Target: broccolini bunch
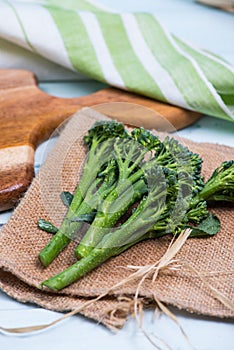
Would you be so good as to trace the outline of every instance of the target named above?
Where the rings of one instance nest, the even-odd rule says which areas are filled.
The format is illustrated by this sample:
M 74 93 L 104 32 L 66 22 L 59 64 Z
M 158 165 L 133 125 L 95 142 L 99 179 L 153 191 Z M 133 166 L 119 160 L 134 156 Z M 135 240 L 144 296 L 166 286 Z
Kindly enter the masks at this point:
M 74 195 L 67 192 L 61 193 L 61 198 L 68 207 L 67 214 L 59 230 L 45 220 L 39 220 L 38 227 L 55 234 L 47 245 L 40 253 L 39 258 L 43 266 L 48 266 L 65 247 L 74 239 L 85 222 L 89 224 L 83 237 L 75 250 L 78 261 L 67 269 L 43 282 L 42 285 L 54 290 L 60 290 L 69 285 L 108 259 L 119 254 L 133 245 L 145 239 L 155 238 L 168 234 L 178 235 L 183 229 L 192 228 L 191 237 L 198 237 L 216 234 L 219 230 L 220 224 L 218 218 L 210 214 L 207 208 L 207 201 L 234 201 L 234 161 L 225 162 L 216 170 L 205 184 L 201 174 L 202 160 L 198 154 L 192 152 L 178 141 L 173 138 L 167 137 L 162 141 L 156 136 L 143 128 L 137 128 L 129 132 L 125 129 L 123 125 L 114 121 L 104 121 L 95 123 L 84 138 L 84 142 L 88 149 L 88 153 L 83 169 L 83 173 Z

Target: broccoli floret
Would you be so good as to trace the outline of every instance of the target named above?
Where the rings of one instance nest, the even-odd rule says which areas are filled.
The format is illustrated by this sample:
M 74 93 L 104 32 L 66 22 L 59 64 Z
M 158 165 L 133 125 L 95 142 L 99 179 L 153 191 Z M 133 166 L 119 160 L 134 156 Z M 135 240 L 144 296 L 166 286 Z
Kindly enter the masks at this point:
M 225 201 L 234 202 L 234 160 L 229 161 L 224 161 L 218 168 L 214 170 L 213 174 L 211 176 L 205 184 L 204 188 L 200 190 L 194 200 L 218 201 Z
M 163 148 L 163 144 L 158 137 L 154 135 L 149 131 L 141 127 L 142 128 L 136 128 L 132 130 L 131 134 L 131 138 L 137 142 L 148 150 L 152 150 L 156 152 L 161 152 L 159 151 Z
M 128 134 L 122 124 L 115 121 L 97 121 L 93 126 L 93 127 L 89 129 L 88 134 L 84 136 L 84 142 L 89 148 L 93 147 L 97 147 L 97 145 L 109 139 L 113 139 L 117 137 L 121 137 L 122 138 L 127 137 Z

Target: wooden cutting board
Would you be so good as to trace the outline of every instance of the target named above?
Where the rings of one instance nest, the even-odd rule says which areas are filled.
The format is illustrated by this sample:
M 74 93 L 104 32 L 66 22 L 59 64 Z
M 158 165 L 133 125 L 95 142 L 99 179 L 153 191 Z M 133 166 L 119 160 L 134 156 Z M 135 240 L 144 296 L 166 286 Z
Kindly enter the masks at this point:
M 42 141 L 46 140 L 57 127 L 62 122 L 84 106 L 91 106 L 98 111 L 127 124 L 170 131 L 174 128 L 179 129 L 194 123 L 200 116 L 200 114 L 162 103 L 134 94 L 111 88 L 107 88 L 87 96 L 75 98 L 59 98 L 51 96 L 40 90 L 37 85 L 37 80 L 34 74 L 30 72 L 21 70 L 0 70 L 0 123 L 1 127 L 0 148 L 0 211 L 6 210 L 15 206 L 28 187 L 34 175 L 34 152 L 36 148 Z M 142 106 L 135 109 L 135 104 Z M 143 106 L 148 108 L 143 110 Z

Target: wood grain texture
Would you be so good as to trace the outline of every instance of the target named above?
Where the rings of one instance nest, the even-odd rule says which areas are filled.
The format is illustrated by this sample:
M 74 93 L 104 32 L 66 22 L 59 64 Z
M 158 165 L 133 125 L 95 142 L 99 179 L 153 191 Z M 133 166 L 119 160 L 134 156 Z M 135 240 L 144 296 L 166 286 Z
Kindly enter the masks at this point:
M 1 127 L 0 150 L 0 211 L 8 209 L 15 205 L 28 187 L 33 177 L 33 168 L 34 158 L 32 154 L 26 152 L 22 158 L 22 163 L 17 156 L 8 163 L 8 167 L 1 165 L 1 153 L 2 155 L 2 164 L 6 164 L 6 158 L 8 157 L 10 148 L 14 147 L 15 154 L 18 154 L 15 147 L 21 147 L 20 152 L 24 153 L 26 149 L 20 146 L 28 146 L 34 150 L 42 141 L 46 140 L 57 127 L 66 119 L 83 107 L 91 106 L 98 111 L 127 124 L 170 131 L 173 129 L 180 129 L 195 122 L 200 116 L 200 114 L 162 103 L 134 94 L 112 88 L 104 89 L 87 96 L 75 98 L 58 98 L 47 94 L 40 90 L 37 85 L 37 80 L 33 73 L 21 70 L 0 70 L 0 123 Z
M 234 13 L 234 0 L 198 0 L 196 1 L 205 5 L 212 6 L 229 12 Z

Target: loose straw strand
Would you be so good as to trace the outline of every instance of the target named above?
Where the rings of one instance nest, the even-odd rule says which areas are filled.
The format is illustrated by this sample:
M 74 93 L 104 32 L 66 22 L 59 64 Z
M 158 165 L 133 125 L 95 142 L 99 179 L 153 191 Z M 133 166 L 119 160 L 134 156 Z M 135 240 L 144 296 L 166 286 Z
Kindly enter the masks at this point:
M 184 337 L 192 349 L 195 349 L 191 343 L 190 339 L 189 338 L 183 328 L 179 322 L 178 318 L 158 299 L 154 293 L 154 299 L 156 303 L 162 312 L 175 322 L 176 324 L 179 328 Z

